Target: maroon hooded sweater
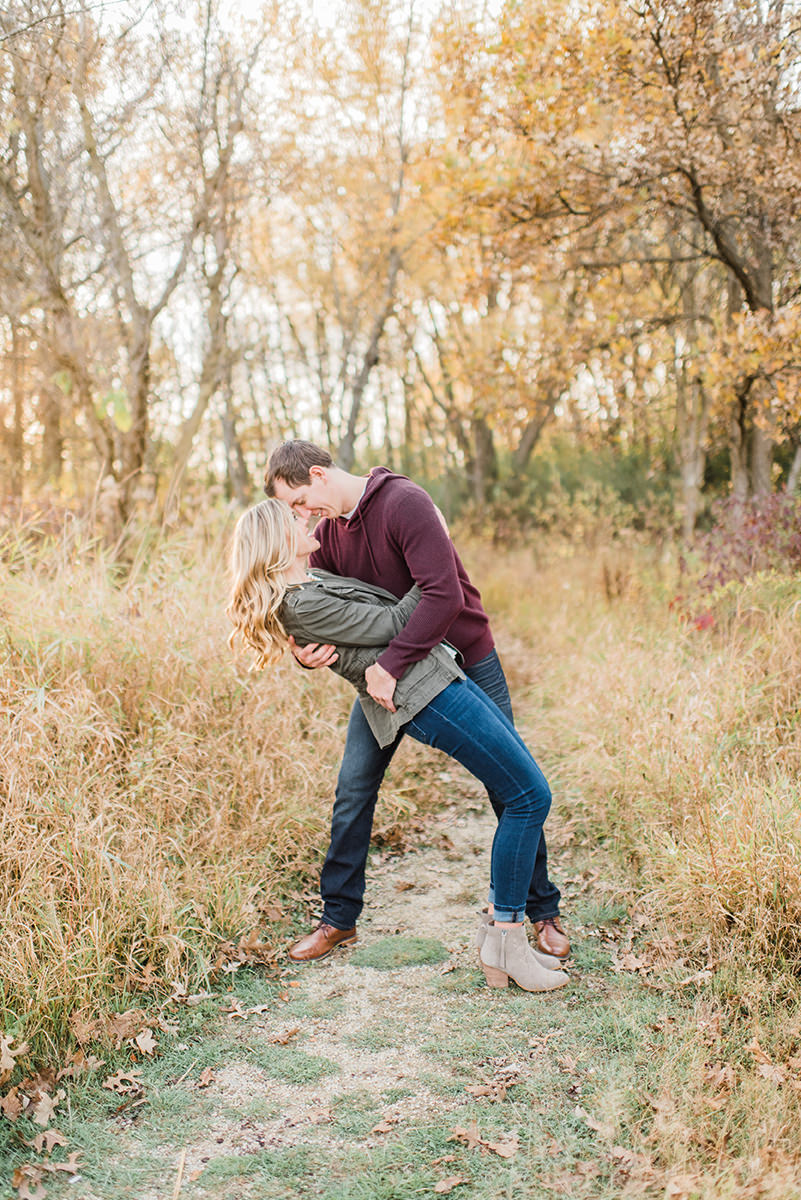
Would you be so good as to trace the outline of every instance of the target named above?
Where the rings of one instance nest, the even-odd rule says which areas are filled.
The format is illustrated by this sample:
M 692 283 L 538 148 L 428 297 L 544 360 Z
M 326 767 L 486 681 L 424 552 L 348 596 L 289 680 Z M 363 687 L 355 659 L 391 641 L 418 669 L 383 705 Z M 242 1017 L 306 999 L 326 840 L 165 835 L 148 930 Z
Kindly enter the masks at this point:
M 472 666 L 492 651 L 494 642 L 478 590 L 473 586 L 428 494 L 409 479 L 380 466 L 371 470 L 365 491 L 351 519 L 322 519 L 314 529 L 321 546 L 310 558 L 310 565 L 383 587 L 400 598 L 416 583 L 423 595 L 407 624 L 376 661 L 397 680 L 438 642 L 447 640 L 461 652 L 466 666 Z

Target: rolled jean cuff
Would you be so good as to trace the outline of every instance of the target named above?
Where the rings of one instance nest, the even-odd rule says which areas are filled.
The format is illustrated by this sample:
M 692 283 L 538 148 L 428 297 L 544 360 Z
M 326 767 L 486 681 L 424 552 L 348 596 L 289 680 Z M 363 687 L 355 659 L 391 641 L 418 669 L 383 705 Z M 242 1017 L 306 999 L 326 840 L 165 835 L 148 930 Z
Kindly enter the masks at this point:
M 515 909 L 504 909 L 495 904 L 493 918 L 495 922 L 510 923 L 522 923 L 525 917 L 525 908 Z
M 552 911 L 531 913 L 527 912 L 526 914 L 533 925 L 536 922 L 545 920 L 558 919 L 560 915 L 559 910 L 557 909 Z

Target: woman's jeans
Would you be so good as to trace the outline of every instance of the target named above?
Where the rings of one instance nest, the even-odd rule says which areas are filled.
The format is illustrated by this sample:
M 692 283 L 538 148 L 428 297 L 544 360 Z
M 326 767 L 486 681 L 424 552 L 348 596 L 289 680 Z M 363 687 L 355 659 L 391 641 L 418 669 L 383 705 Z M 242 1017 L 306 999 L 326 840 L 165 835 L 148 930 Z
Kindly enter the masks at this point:
M 503 806 L 493 841 L 491 857 L 490 896 L 496 921 L 516 922 L 524 919 L 528 888 L 544 821 L 550 808 L 551 793 L 543 774 L 511 723 L 479 687 L 469 679 L 452 682 L 410 721 L 405 730 L 414 739 L 441 750 L 454 758 L 482 782 L 499 800 Z
M 323 921 L 340 929 L 349 929 L 355 925 L 362 908 L 365 885 L 365 870 L 372 828 L 373 817 L 379 787 L 403 733 L 390 746 L 382 748 L 377 743 L 362 712 L 361 705 L 356 700 L 351 714 L 344 753 L 337 785 L 331 827 L 331 841 L 321 875 L 321 893 L 323 901 Z M 548 877 L 546 840 L 540 836 L 524 910 L 533 922 L 558 915 L 560 892 Z M 495 702 L 510 723 L 512 715 L 508 689 L 497 653 L 493 650 L 486 658 L 466 670 L 466 675 Z M 489 798 L 499 819 L 504 809 L 504 803 L 491 789 Z

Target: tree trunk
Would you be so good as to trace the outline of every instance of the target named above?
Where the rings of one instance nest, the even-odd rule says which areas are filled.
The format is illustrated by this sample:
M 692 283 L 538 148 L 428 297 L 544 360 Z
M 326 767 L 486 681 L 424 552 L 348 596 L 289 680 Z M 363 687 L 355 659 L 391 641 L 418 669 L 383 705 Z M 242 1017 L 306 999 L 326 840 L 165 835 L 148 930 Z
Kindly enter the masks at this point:
M 233 408 L 230 386 L 225 388 L 225 402 L 222 419 L 223 433 L 226 457 L 227 479 L 229 493 L 242 508 L 246 507 L 250 500 L 252 487 L 240 441 L 236 431 L 236 420 Z
M 492 430 L 484 418 L 474 418 L 471 422 L 472 442 L 472 456 L 467 468 L 473 500 L 478 507 L 483 507 L 489 500 L 492 487 L 497 480 L 497 459 Z
M 61 397 L 56 388 L 48 382 L 42 389 L 39 406 L 39 417 L 42 427 L 42 447 L 40 473 L 40 480 L 43 485 L 50 484 L 58 486 L 61 480 L 63 469 L 64 441 L 61 422 Z
M 12 336 L 10 362 L 12 409 L 12 421 L 9 440 L 10 460 L 10 492 L 14 499 L 21 500 L 23 495 L 24 463 L 24 416 L 25 340 L 16 323 L 12 323 Z
M 801 475 L 801 442 L 796 444 L 795 452 L 786 483 L 785 488 L 787 494 L 792 495 L 797 489 Z

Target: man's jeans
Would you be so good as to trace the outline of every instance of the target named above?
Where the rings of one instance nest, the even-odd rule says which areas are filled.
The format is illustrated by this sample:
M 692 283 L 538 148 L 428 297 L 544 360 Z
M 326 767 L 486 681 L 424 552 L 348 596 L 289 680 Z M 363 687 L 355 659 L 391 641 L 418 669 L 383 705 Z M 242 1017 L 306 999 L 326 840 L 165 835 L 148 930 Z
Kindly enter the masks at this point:
M 403 733 L 389 747 L 381 748 L 375 740 L 357 699 L 350 716 L 344 753 L 337 784 L 331 827 L 331 841 L 321 875 L 321 893 L 323 900 L 323 921 L 340 929 L 349 929 L 355 925 L 362 908 L 365 885 L 365 870 L 370 841 L 374 811 L 381 782 Z M 541 835 L 525 907 L 527 915 L 534 921 L 558 915 L 560 892 L 548 878 L 546 839 Z M 466 674 L 496 703 L 508 720 L 513 720 L 508 688 L 497 653 L 494 649 L 487 657 L 466 670 Z M 503 810 L 503 801 L 494 793 L 488 794 L 497 817 Z

